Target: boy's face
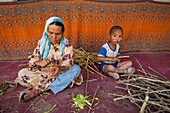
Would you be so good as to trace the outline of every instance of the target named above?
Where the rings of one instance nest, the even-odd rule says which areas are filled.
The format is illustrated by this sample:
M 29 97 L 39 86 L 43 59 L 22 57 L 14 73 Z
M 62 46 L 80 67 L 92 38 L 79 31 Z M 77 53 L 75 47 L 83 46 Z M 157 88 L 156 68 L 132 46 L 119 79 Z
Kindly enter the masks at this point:
M 123 36 L 123 34 L 121 30 L 116 30 L 113 32 L 112 33 L 110 36 L 110 39 L 112 43 L 116 44 L 120 43 L 121 40 Z

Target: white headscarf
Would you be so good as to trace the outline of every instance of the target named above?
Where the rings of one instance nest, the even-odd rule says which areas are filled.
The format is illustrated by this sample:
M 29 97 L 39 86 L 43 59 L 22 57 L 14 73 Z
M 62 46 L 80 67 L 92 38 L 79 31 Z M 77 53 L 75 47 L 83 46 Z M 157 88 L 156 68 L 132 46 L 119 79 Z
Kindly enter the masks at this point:
M 47 32 L 49 25 L 53 22 L 59 22 L 63 24 L 64 26 L 64 22 L 58 17 L 50 17 L 46 22 L 45 28 L 43 34 L 43 35 L 40 42 L 40 54 L 42 57 L 42 59 L 47 59 L 48 57 L 49 51 L 51 46 L 51 42 L 49 38 L 48 37 Z M 61 41 L 60 42 L 60 54 L 62 55 L 66 44 L 66 40 L 65 37 L 62 37 Z

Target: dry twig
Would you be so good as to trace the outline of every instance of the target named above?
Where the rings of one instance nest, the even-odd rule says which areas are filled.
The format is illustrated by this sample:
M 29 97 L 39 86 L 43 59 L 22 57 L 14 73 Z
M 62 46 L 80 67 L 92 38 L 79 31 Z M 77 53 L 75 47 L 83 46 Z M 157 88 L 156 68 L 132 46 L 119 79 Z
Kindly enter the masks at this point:
M 99 64 L 99 61 L 97 59 L 97 54 L 91 53 L 86 51 L 82 48 L 76 49 L 74 47 L 73 52 L 74 54 L 73 55 L 74 63 L 78 64 L 80 66 L 86 70 L 87 71 L 93 74 L 94 74 L 94 72 L 98 73 L 101 77 L 102 80 L 104 76 L 105 78 L 106 76 L 99 72 L 98 68 L 94 65 L 96 64 L 94 63 Z
M 115 94 L 113 95 L 117 97 L 115 99 L 114 97 L 114 101 L 125 99 L 128 99 L 133 103 L 140 107 L 140 113 L 142 113 L 147 112 L 145 113 L 155 112 L 159 113 L 160 112 L 170 112 L 170 81 L 166 79 L 166 78 L 159 75 L 159 76 L 151 74 L 145 70 L 144 69 L 138 60 L 136 59 L 142 69 L 142 71 L 140 70 L 138 71 L 143 72 L 144 75 L 136 74 L 129 74 L 127 78 L 127 79 L 120 80 L 119 79 L 118 84 L 122 84 L 125 85 L 125 88 L 117 86 L 116 88 L 122 89 L 128 92 L 129 93 L 125 95 Z M 141 104 L 138 103 L 140 102 Z

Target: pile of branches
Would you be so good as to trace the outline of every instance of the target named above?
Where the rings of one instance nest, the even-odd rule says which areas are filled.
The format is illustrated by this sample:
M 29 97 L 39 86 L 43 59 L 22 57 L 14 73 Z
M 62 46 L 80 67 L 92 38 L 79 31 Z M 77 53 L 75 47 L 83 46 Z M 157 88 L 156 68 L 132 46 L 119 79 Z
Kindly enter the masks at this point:
M 127 78 L 128 79 L 123 79 L 118 81 L 118 83 L 126 87 L 118 86 L 116 87 L 118 88 L 127 91 L 127 94 L 124 95 L 114 94 L 116 97 L 115 99 L 114 97 L 114 101 L 125 99 L 129 99 L 130 101 L 138 106 L 140 110 L 140 113 L 163 113 L 170 112 L 170 82 L 167 78 L 163 77 L 160 73 L 158 76 L 150 73 L 142 68 L 141 64 L 140 66 L 142 70 L 137 70 L 142 73 L 140 74 L 129 74 Z M 153 69 L 149 67 L 149 69 Z
M 97 58 L 97 53 L 93 53 L 85 51 L 82 47 L 78 49 L 73 48 L 73 54 L 74 52 L 73 56 L 74 62 L 80 64 L 80 66 L 87 66 L 88 63 L 90 66 L 94 66 L 95 68 L 94 63 L 99 63 L 99 60 Z
M 74 47 L 73 52 L 74 54 L 73 55 L 74 63 L 77 64 L 83 68 L 87 71 L 93 74 L 95 73 L 93 72 L 95 72 L 104 77 L 105 77 L 99 70 L 96 66 L 96 64 L 99 64 L 100 62 L 97 58 L 97 53 L 93 53 L 85 51 L 83 48 L 75 49 Z

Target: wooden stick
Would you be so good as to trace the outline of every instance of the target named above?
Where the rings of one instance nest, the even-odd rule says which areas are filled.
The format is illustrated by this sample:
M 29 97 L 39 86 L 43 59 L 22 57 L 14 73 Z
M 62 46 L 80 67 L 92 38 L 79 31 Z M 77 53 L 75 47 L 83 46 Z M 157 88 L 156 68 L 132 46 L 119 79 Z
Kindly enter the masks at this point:
M 148 93 L 146 93 L 145 94 L 145 99 L 143 103 L 141 108 L 140 113 L 144 113 L 147 103 L 148 99 L 149 101 L 149 97 Z M 148 86 L 147 90 L 148 88 L 147 92 L 148 92 L 149 88 Z
M 56 106 L 56 105 L 55 103 L 52 107 L 53 108 L 51 108 L 47 111 L 43 113 L 50 113 Z
M 89 95 L 88 94 L 88 86 L 89 74 L 89 70 L 87 68 L 88 65 L 85 66 L 85 67 L 87 74 L 86 86 L 85 91 L 85 96 Z
M 162 105 L 160 103 L 152 101 L 147 101 L 148 104 L 150 104 L 154 105 L 158 107 L 160 107 L 164 109 L 169 112 L 170 112 L 170 108 Z M 140 99 L 134 98 L 130 98 L 139 102 L 143 102 L 145 101 Z
M 135 94 L 128 96 L 124 95 L 126 96 L 114 94 L 112 95 L 117 96 L 121 96 L 113 99 L 115 101 L 116 101 L 129 98 L 139 96 L 142 94 L 140 93 L 136 94 Z
M 148 67 L 148 68 L 156 73 L 165 79 L 168 80 L 167 78 L 152 68 L 150 67 Z
M 119 59 L 124 58 L 129 58 L 131 56 L 118 56 Z
M 88 82 L 98 81 L 96 80 L 98 79 L 90 79 L 92 80 L 88 80 Z
M 92 103 L 91 101 L 92 107 L 94 102 L 94 101 L 96 97 L 97 92 L 99 88 L 99 83 L 98 85 L 93 96 Z M 90 113 L 91 109 L 91 107 L 88 112 L 89 113 Z
M 28 62 L 27 64 L 20 64 L 19 63 L 18 68 L 24 66 L 29 66 Z
M 24 113 L 27 113 L 28 111 L 33 105 L 40 97 L 41 96 L 37 96 L 35 100 L 31 103 Z
M 92 68 L 93 67 L 88 66 L 88 67 L 100 75 L 101 75 L 101 77 L 106 77 L 106 76 L 97 71 Z M 102 78 L 102 79 L 103 79 L 104 78 Z
M 147 74 L 143 67 L 142 66 L 137 58 L 135 57 L 136 60 L 139 65 L 139 66 L 142 70 L 147 77 Z

